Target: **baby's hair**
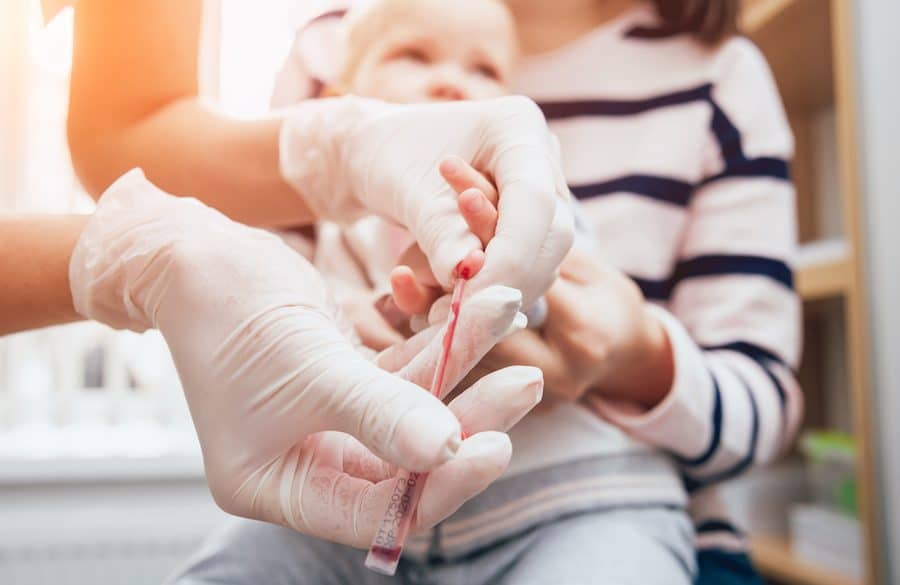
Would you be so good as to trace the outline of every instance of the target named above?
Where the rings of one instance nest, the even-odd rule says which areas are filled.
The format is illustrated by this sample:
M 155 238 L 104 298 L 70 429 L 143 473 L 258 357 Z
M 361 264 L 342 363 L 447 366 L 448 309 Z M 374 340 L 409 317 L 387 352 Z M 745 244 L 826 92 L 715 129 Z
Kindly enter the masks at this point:
M 738 23 L 740 7 L 740 0 L 652 0 L 660 17 L 665 22 L 665 29 L 674 32 L 685 32 L 691 34 L 704 43 L 714 45 L 738 33 L 739 29 Z

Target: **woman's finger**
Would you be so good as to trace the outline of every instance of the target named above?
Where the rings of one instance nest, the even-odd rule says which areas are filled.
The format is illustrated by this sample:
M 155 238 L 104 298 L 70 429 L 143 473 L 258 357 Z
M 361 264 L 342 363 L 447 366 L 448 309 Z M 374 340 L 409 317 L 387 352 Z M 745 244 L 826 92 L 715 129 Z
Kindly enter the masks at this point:
M 449 156 L 442 161 L 439 167 L 440 173 L 444 179 L 458 195 L 469 189 L 473 188 L 482 192 L 490 203 L 492 207 L 496 208 L 499 201 L 498 191 L 491 181 L 462 158 L 455 156 Z

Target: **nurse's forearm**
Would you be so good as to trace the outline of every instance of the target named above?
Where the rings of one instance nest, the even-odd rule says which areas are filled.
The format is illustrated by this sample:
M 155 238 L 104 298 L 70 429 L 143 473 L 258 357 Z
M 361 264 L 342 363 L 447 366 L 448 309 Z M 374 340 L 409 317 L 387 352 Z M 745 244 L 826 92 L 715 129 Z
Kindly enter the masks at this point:
M 169 193 L 196 197 L 241 222 L 269 226 L 297 225 L 311 222 L 311 214 L 301 197 L 282 180 L 278 166 L 278 119 L 240 121 L 214 112 L 198 99 L 198 53 L 202 8 L 202 0 L 79 0 L 75 14 L 75 33 L 68 126 L 70 148 L 78 176 L 93 195 L 98 197 L 116 178 L 133 167 L 142 167 L 148 178 Z
M 192 98 L 185 98 L 174 102 L 140 120 L 101 131 L 70 132 L 70 142 L 78 175 L 88 190 L 96 197 L 123 173 L 134 167 L 141 167 L 150 180 L 169 193 L 196 197 L 234 219 L 252 225 L 272 227 L 305 225 L 313 221 L 312 214 L 299 194 L 282 180 L 278 166 L 278 137 L 280 121 L 276 119 L 248 121 L 231 119 L 215 112 Z
M 75 244 L 89 216 L 0 216 L 0 272 L 3 282 L 0 292 L 0 335 L 74 321 L 80 319 L 73 306 L 68 277 L 69 260 Z

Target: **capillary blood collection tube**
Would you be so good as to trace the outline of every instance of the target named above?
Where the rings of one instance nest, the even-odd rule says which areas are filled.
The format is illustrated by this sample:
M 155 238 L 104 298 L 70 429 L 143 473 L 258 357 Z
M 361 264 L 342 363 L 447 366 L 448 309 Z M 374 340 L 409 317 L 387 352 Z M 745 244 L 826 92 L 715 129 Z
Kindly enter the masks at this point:
M 379 525 L 365 561 L 365 566 L 378 573 L 393 576 L 396 572 L 402 550 L 409 533 L 428 474 L 400 470 L 386 512 Z M 458 278 L 454 286 L 445 334 L 443 338 L 440 356 L 431 383 L 430 392 L 440 398 L 460 311 L 460 307 L 466 284 L 480 266 L 473 270 L 464 260 L 457 269 Z

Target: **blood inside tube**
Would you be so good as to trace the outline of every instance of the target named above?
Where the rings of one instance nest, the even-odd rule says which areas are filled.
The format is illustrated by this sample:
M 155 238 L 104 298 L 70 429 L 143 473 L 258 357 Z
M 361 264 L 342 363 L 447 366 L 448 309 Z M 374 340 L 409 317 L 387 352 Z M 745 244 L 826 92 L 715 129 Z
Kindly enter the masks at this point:
M 365 562 L 368 568 L 387 575 L 393 575 L 396 571 L 402 549 L 411 527 L 427 474 L 401 471 L 397 480 L 386 511 L 376 533 Z
M 370 548 L 366 562 L 366 566 L 370 569 L 383 574 L 391 576 L 395 574 L 402 548 L 398 546 L 391 548 L 374 545 Z
M 465 269 L 461 273 L 461 278 L 455 288 L 451 300 L 450 314 L 447 325 L 447 329 L 442 340 L 442 353 L 433 378 L 431 386 L 431 393 L 440 398 L 444 382 L 446 370 L 458 320 L 462 295 L 463 295 L 466 278 L 462 273 L 469 274 Z

